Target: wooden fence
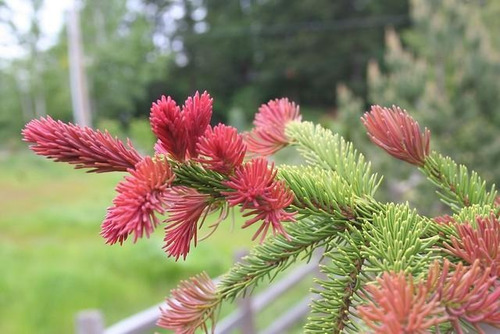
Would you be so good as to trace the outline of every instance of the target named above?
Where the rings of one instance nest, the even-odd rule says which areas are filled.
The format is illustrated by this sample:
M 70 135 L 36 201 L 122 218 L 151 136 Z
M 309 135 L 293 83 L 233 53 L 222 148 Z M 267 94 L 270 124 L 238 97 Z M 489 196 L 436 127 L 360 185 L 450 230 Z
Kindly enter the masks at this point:
M 255 318 L 258 313 L 303 280 L 312 273 L 318 273 L 319 256 L 314 256 L 309 263 L 296 268 L 285 277 L 255 296 L 248 296 L 239 300 L 235 311 L 217 323 L 215 334 L 229 334 L 238 328 L 242 334 L 256 334 Z M 98 310 L 86 310 L 78 313 L 75 322 L 75 329 L 77 334 L 142 334 L 155 329 L 160 313 L 160 307 L 165 307 L 165 303 L 160 303 L 108 327 L 104 327 L 104 315 Z M 265 329 L 259 332 L 263 334 L 276 334 L 283 333 L 305 317 L 309 310 L 309 304 L 313 296 L 308 294 L 305 298 L 287 310 L 284 314 L 280 315 Z M 241 252 L 235 256 L 237 260 L 243 256 Z

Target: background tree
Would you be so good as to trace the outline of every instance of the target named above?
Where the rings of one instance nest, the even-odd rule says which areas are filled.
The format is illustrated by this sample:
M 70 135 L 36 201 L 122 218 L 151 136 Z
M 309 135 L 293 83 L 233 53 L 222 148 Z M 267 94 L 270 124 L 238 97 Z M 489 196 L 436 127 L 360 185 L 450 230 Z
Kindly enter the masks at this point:
M 433 128 L 437 146 L 447 154 L 456 156 L 458 161 L 469 164 L 473 169 L 479 171 L 489 179 L 498 183 L 500 175 L 496 167 L 500 159 L 500 148 L 498 135 L 500 126 L 499 100 L 500 83 L 498 79 L 500 72 L 500 63 L 497 50 L 492 42 L 494 34 L 485 27 L 481 20 L 481 13 L 488 10 L 489 6 L 496 6 L 492 0 L 483 6 L 478 2 L 465 2 L 457 0 L 438 2 L 423 0 L 413 0 L 411 13 L 414 25 L 413 29 L 403 34 L 403 38 L 408 48 L 403 48 L 397 33 L 390 29 L 386 35 L 387 50 L 383 73 L 375 62 L 371 64 L 368 71 L 369 87 L 369 102 L 390 105 L 397 101 L 403 107 L 414 112 L 416 119 Z
M 27 24 L 27 28 L 21 27 L 12 19 L 12 9 L 4 2 L 0 2 L 0 24 L 10 33 L 12 40 L 16 42 L 18 48 L 17 52 L 23 55 L 19 58 L 9 62 L 5 60 L 2 61 L 2 81 L 0 85 L 0 93 L 5 100 L 0 107 L 1 126 L 4 139 L 14 135 L 13 125 L 19 129 L 22 123 L 36 116 L 44 116 L 46 112 L 46 92 L 43 83 L 43 77 L 46 59 L 41 51 L 41 45 L 42 33 L 40 29 L 40 11 L 43 5 L 43 0 L 24 0 L 30 10 Z
M 408 5 L 406 1 L 388 1 L 383 3 L 364 1 L 252 1 L 189 0 L 169 1 L 145 0 L 157 24 L 157 34 L 163 37 L 175 55 L 172 73 L 174 84 L 168 88 L 175 96 L 183 96 L 200 87 L 206 88 L 219 98 L 215 110 L 217 119 L 227 119 L 229 110 L 240 107 L 250 116 L 261 103 L 278 96 L 288 96 L 310 108 L 332 109 L 335 101 L 335 88 L 338 82 L 344 81 L 359 94 L 365 95 L 365 78 L 364 69 L 369 58 L 380 58 L 383 53 L 383 28 L 388 22 L 398 26 L 407 22 Z
M 81 0 L 81 25 L 85 55 L 85 64 L 87 72 L 94 117 L 98 122 L 108 119 L 118 119 L 122 127 L 109 126 L 116 135 L 123 130 L 138 131 L 144 133 L 148 123 L 144 121 L 135 123 L 128 129 L 134 116 L 147 114 L 151 105 L 150 101 L 160 97 L 156 93 L 153 99 L 148 90 L 153 81 L 167 78 L 166 53 L 153 43 L 153 24 L 145 17 L 144 8 L 141 2 L 124 1 L 109 1 Z M 0 106 L 0 125 L 2 138 L 13 138 L 17 142 L 22 124 L 34 117 L 49 114 L 55 118 L 67 121 L 72 120 L 69 74 L 67 32 L 63 29 L 53 44 L 48 46 L 41 41 L 45 37 L 40 25 L 40 12 L 44 5 L 43 0 L 23 0 L 24 5 L 32 12 L 28 29 L 19 28 L 13 20 L 13 10 L 5 2 L 0 8 L 0 22 L 12 33 L 14 46 L 21 51 L 17 55 L 2 59 L 0 65 L 0 95 L 2 99 Z M 160 85 L 164 91 L 165 85 L 163 80 Z
M 118 0 L 106 1 L 86 0 L 82 9 L 82 27 L 84 39 L 84 48 L 89 60 L 88 70 L 93 109 L 98 119 L 118 119 L 124 129 L 128 129 L 131 119 L 138 114 L 142 115 L 149 112 L 150 102 L 147 92 L 148 85 L 153 81 L 167 76 L 164 55 L 160 53 L 153 43 L 152 32 L 153 25 L 148 21 L 142 11 L 142 6 L 132 6 L 129 2 Z

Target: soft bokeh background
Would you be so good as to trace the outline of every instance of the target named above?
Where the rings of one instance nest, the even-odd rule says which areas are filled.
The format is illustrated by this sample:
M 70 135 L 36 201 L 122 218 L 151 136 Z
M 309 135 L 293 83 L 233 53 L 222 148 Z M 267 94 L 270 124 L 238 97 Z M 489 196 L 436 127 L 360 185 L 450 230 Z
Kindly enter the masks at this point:
M 285 96 L 300 104 L 305 119 L 318 121 L 349 139 L 374 162 L 374 169 L 387 176 L 380 199 L 410 201 L 424 213 L 435 214 L 443 210 L 430 188 L 412 167 L 390 159 L 368 142 L 358 119 L 370 104 L 400 105 L 432 131 L 432 146 L 475 169 L 492 183 L 500 180 L 500 40 L 500 2 L 495 0 L 334 0 L 0 0 L 0 268 L 0 333 L 70 333 L 73 329 L 73 315 L 81 309 L 96 308 L 103 310 L 107 325 L 159 302 L 180 279 L 204 270 L 214 277 L 229 268 L 235 249 L 250 246 L 251 231 L 240 231 L 237 216 L 234 230 L 230 221 L 209 239 L 200 243 L 185 262 L 167 259 L 163 251 L 161 230 L 149 240 L 112 247 L 104 245 L 98 227 L 114 195 L 114 186 L 123 176 L 119 174 L 91 175 L 33 156 L 21 140 L 20 130 L 30 119 L 47 115 L 66 121 L 75 121 L 85 114 L 90 126 L 107 130 L 122 138 L 129 137 L 143 153 L 150 153 L 154 139 L 147 124 L 150 104 L 163 94 L 171 95 L 180 103 L 196 90 L 208 90 L 215 99 L 214 122 L 224 122 L 247 130 L 259 105 L 273 98 Z M 85 74 L 86 89 L 71 89 L 70 70 Z M 80 47 L 81 62 L 69 57 L 69 47 Z M 68 25 L 78 13 L 80 38 Z M 73 108 L 72 98 L 79 97 L 84 109 Z

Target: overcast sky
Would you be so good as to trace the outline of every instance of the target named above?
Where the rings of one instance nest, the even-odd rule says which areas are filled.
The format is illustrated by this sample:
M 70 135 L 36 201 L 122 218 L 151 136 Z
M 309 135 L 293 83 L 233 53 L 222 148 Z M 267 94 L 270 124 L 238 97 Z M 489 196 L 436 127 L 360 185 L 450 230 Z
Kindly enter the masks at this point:
M 58 33 L 62 28 L 64 21 L 64 12 L 73 4 L 74 0 L 45 0 L 41 12 L 41 34 L 42 32 L 41 48 L 47 48 L 54 44 Z M 29 28 L 30 17 L 32 16 L 32 9 L 26 0 L 5 0 L 4 2 L 12 9 L 11 14 L 3 13 L 3 15 L 9 15 L 18 29 L 23 32 L 27 31 Z M 17 57 L 22 55 L 22 49 L 17 45 L 17 41 L 6 26 L 0 24 L 0 58 L 8 58 Z

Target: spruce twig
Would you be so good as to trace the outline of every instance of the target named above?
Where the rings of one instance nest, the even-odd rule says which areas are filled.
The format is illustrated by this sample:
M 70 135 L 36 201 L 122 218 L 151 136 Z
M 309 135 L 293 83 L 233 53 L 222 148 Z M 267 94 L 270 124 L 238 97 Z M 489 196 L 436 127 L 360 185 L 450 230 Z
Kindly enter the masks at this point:
M 476 204 L 493 206 L 495 201 L 496 195 L 495 185 L 492 185 L 488 192 L 486 183 L 475 171 L 469 172 L 466 166 L 458 164 L 448 157 L 444 157 L 440 154 L 436 152 L 432 152 L 426 159 L 421 171 L 427 176 L 430 181 L 438 187 L 438 194 L 443 202 L 449 206 L 453 211 L 458 212 L 463 208 Z

